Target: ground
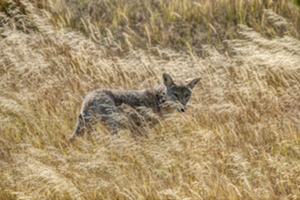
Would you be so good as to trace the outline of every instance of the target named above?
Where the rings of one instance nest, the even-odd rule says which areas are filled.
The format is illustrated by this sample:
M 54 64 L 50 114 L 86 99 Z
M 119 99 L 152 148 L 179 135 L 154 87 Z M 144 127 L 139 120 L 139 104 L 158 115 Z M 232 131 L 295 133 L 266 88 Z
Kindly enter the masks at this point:
M 66 1 L 54 0 L 36 1 L 32 0 L 0 1 L 0 188 L 0 199 L 300 199 L 300 171 L 300 102 L 300 73 L 299 8 L 290 1 L 248 1 L 230 0 L 212 1 L 207 0 L 197 1 L 131 1 L 127 0 L 101 1 Z M 177 78 L 190 78 L 201 76 L 203 80 L 195 87 L 186 113 L 176 113 L 151 130 L 148 138 L 133 139 L 128 131 L 120 131 L 120 138 L 112 137 L 106 128 L 100 124 L 92 136 L 85 136 L 71 144 L 65 143 L 74 130 L 81 103 L 85 95 L 91 90 L 103 87 L 127 89 L 138 89 L 162 83 L 163 71 Z

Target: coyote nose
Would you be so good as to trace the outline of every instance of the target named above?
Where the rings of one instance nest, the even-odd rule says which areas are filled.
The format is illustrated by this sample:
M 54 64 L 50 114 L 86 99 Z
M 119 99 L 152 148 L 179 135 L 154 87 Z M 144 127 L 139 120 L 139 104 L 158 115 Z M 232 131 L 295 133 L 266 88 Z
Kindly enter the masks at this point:
M 185 112 L 185 111 L 182 107 L 181 112 Z

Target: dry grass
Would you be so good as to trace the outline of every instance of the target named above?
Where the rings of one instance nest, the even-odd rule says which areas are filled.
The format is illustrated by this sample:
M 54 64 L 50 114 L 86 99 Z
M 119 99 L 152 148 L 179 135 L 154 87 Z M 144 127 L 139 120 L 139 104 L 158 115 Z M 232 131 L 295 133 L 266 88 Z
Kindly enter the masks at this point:
M 105 1 L 68 1 L 69 10 L 59 1 L 1 1 L 0 2 L 0 187 L 0 199 L 300 199 L 300 115 L 300 72 L 299 9 L 287 1 L 274 2 L 268 1 L 213 1 L 205 0 L 199 2 L 185 1 L 134 1 L 125 0 Z M 136 140 L 129 136 L 128 131 L 122 131 L 120 139 L 114 140 L 102 125 L 91 137 L 85 137 L 70 146 L 65 146 L 65 140 L 72 134 L 83 97 L 92 89 L 103 87 L 134 89 L 160 84 L 163 70 L 179 78 L 202 76 L 202 81 L 195 89 L 186 114 L 176 114 L 152 130 L 148 139 Z M 141 15 L 141 29 L 133 29 L 135 16 Z M 181 30 L 185 36 L 194 24 L 198 24 L 196 30 L 186 38 L 179 35 Z M 101 10 L 107 10 L 105 16 Z

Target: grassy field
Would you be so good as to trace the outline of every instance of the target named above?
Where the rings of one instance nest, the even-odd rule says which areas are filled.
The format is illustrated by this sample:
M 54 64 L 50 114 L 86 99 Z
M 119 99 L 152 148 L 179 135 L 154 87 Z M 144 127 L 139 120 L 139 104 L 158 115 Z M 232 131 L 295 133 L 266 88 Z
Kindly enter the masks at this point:
M 64 0 L 0 0 L 0 199 L 198 199 L 300 199 L 300 9 L 292 1 L 250 0 L 215 0 L 147 0 Z M 176 113 L 150 131 L 149 138 L 133 139 L 127 130 L 120 131 L 120 139 L 114 140 L 107 129 L 102 125 L 90 136 L 86 136 L 67 146 L 66 141 L 73 132 L 83 98 L 91 90 L 102 87 L 129 89 L 138 89 L 162 83 L 163 71 L 179 78 L 203 77 L 195 89 L 186 113 Z

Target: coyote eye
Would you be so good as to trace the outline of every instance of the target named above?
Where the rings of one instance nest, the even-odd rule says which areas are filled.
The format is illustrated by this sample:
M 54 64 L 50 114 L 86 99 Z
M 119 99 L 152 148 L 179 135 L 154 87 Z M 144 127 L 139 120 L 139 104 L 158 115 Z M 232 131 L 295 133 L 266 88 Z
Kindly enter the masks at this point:
M 190 96 L 187 94 L 183 97 L 188 98 Z
M 175 93 L 174 92 L 173 96 L 178 99 L 179 99 L 179 95 Z

